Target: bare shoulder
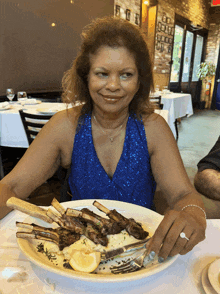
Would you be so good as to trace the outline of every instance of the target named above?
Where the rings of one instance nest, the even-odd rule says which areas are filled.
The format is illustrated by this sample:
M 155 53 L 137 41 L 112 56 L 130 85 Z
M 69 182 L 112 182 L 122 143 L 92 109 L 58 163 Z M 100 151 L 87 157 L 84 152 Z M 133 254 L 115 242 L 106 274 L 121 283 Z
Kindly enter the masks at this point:
M 143 119 L 144 123 L 145 131 L 148 144 L 149 153 L 152 154 L 155 149 L 155 148 L 159 148 L 161 146 L 172 145 L 176 145 L 175 139 L 169 126 L 165 120 L 161 115 L 154 113 L 153 113 Z
M 41 144 L 48 145 L 48 149 L 51 144 L 55 147 L 60 151 L 60 158 L 62 167 L 67 167 L 70 165 L 73 146 L 78 119 L 80 111 L 73 109 L 69 109 L 61 111 L 54 115 L 44 127 L 35 140 L 38 145 Z

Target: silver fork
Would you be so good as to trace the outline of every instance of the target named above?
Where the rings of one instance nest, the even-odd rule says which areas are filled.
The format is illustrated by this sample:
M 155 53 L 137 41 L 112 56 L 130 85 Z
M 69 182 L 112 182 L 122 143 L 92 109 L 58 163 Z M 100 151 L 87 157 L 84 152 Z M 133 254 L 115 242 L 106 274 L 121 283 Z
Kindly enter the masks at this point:
M 111 268 L 111 272 L 114 274 L 122 274 L 136 271 L 142 268 L 144 260 L 147 254 L 147 248 L 143 253 L 134 259 L 120 266 L 116 266 Z

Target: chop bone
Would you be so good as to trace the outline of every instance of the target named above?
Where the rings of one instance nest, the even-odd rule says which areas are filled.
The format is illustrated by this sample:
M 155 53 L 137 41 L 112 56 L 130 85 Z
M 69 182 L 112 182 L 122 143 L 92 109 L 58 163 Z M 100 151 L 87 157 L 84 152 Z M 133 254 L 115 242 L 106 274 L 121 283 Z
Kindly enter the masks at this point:
M 103 212 L 111 219 L 112 219 L 120 224 L 121 228 L 122 229 L 126 229 L 126 230 L 129 234 L 133 236 L 137 239 L 145 239 L 149 234 L 149 233 L 145 231 L 139 223 L 138 223 L 132 218 L 129 219 L 125 217 L 115 210 L 110 210 L 97 201 L 94 201 L 93 205 Z
M 107 237 L 102 234 L 99 230 L 89 223 L 88 222 L 86 226 L 81 222 L 79 217 L 75 214 L 68 214 L 67 212 L 62 205 L 54 198 L 51 204 L 57 211 L 58 212 L 54 212 L 52 209 L 48 209 L 48 215 L 52 218 L 61 226 L 67 229 L 72 230 L 77 233 L 84 235 L 91 240 L 96 244 L 100 244 L 104 246 L 107 246 L 108 241 Z
M 59 249 L 60 250 L 64 250 L 62 249 L 68 246 L 69 246 L 80 239 L 80 234 L 74 232 L 61 227 L 55 228 L 47 228 L 39 226 L 35 224 L 31 224 L 20 222 L 16 222 L 16 226 L 25 230 L 23 231 L 19 231 L 15 234 L 17 238 L 32 239 L 37 239 L 52 242 L 58 245 Z

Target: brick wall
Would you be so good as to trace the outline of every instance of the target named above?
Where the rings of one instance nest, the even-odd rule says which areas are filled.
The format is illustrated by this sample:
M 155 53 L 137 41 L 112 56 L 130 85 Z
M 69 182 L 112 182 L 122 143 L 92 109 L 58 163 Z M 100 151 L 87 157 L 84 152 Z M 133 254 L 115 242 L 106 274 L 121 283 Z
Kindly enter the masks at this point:
M 211 62 L 217 65 L 218 59 L 219 48 L 220 38 L 220 7 L 212 7 L 214 8 L 210 8 L 209 13 L 210 19 L 210 23 L 208 36 L 207 45 L 206 56 L 206 60 Z
M 174 27 L 175 17 L 175 13 L 180 15 L 193 22 L 207 29 L 209 28 L 209 8 L 210 6 L 207 0 L 185 0 L 181 1 L 177 0 L 159 0 L 158 6 L 157 27 L 157 35 L 163 38 L 174 38 L 165 32 L 158 31 L 159 25 L 162 24 L 169 27 Z M 157 46 L 159 42 L 156 42 L 155 47 L 154 71 L 155 73 L 155 81 L 157 84 L 162 81 L 161 87 L 168 84 L 169 80 L 170 68 L 170 62 L 172 58 L 171 53 L 170 43 L 164 42 L 163 43 L 164 50 L 160 50 L 160 46 Z M 163 20 L 164 16 L 170 19 L 170 23 L 168 24 L 164 23 Z
M 140 24 L 141 8 L 141 1 L 139 0 L 115 0 L 114 7 L 114 13 L 115 17 L 119 13 L 117 9 L 116 8 L 116 6 L 120 6 L 118 7 L 120 11 L 120 17 L 124 19 L 128 19 L 126 18 L 130 16 L 130 21 L 131 23 L 139 25 Z M 128 10 L 130 10 L 130 13 L 129 12 Z

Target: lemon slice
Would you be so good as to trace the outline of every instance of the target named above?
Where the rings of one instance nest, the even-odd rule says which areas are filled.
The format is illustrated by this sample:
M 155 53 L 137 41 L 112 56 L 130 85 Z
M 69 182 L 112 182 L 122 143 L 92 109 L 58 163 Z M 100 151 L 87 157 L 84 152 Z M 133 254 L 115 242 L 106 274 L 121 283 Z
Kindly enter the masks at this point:
M 98 266 L 101 260 L 101 253 L 99 252 L 92 252 L 88 253 L 84 251 L 74 250 L 73 249 L 71 256 L 71 258 L 69 262 L 72 268 L 77 271 L 86 272 L 93 272 Z

